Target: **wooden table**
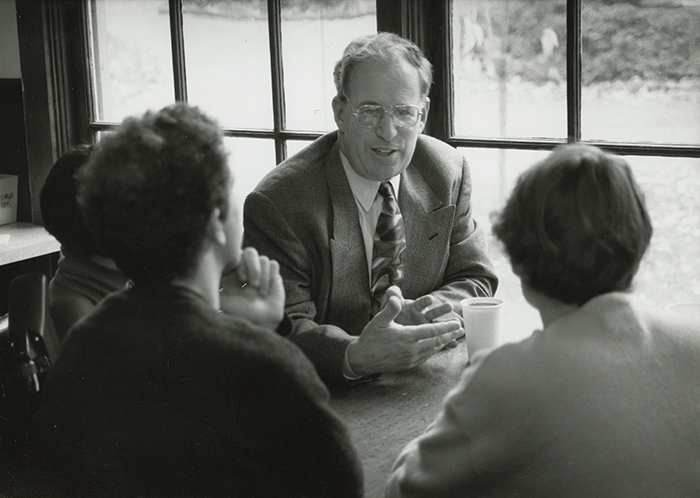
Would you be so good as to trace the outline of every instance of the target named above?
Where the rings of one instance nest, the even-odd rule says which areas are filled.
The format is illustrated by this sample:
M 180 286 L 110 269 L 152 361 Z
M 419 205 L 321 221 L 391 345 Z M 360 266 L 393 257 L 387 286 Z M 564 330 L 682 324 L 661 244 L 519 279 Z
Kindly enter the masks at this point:
M 356 447 L 363 462 L 366 498 L 379 498 L 384 496 L 384 486 L 395 459 L 408 442 L 425 431 L 428 424 L 434 420 L 448 391 L 456 385 L 468 362 L 466 343 L 460 339 L 456 348 L 441 351 L 420 366 L 408 371 L 384 374 L 374 382 L 348 388 L 339 388 L 332 390 L 331 406 L 344 420 L 350 429 Z

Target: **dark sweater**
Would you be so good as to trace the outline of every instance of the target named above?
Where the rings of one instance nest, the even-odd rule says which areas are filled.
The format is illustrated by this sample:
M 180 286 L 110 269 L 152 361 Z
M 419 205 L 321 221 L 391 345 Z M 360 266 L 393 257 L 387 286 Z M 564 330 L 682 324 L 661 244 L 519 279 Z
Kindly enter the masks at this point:
M 99 264 L 87 258 L 76 256 L 66 252 L 62 248 L 62 256 L 58 261 L 58 267 L 50 283 L 48 292 L 51 314 L 56 333 L 62 342 L 72 326 L 80 319 L 89 314 L 96 305 L 112 292 L 123 290 L 127 285 L 127 279 L 119 270 Z
M 356 497 L 362 494 L 361 466 L 343 423 L 331 412 L 327 404 L 328 393 L 309 361 L 295 345 L 275 333 L 213 310 L 200 296 L 186 289 L 170 285 L 139 286 L 110 296 L 72 330 L 45 386 L 42 409 L 35 418 L 35 439 L 30 455 L 30 467 L 52 487 L 71 496 L 133 496 Z

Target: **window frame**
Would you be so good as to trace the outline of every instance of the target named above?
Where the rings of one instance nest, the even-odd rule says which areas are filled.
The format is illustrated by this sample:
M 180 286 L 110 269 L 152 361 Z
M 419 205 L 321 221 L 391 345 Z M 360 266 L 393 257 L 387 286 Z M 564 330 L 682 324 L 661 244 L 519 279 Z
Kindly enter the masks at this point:
M 469 138 L 456 135 L 454 131 L 454 119 L 453 82 L 451 66 L 452 10 L 452 0 L 442 0 L 430 3 L 431 12 L 425 16 L 428 22 L 439 23 L 441 35 L 434 46 L 421 46 L 430 53 L 435 54 L 432 60 L 437 62 L 435 83 L 431 95 L 432 128 L 430 134 L 446 142 L 454 147 L 467 148 L 483 148 L 533 150 L 549 150 L 564 143 L 584 143 L 597 146 L 609 152 L 620 155 L 626 155 L 700 158 L 700 144 L 685 144 L 626 142 L 619 142 L 599 140 L 585 140 L 581 139 L 582 39 L 582 27 L 581 22 L 582 0 L 567 0 L 566 18 L 567 30 L 566 40 L 567 48 L 567 138 L 562 140 L 529 138 L 525 139 L 501 138 Z M 414 2 L 420 0 L 408 0 Z
M 425 132 L 456 147 L 469 147 L 532 150 L 549 150 L 563 143 L 581 142 L 595 145 L 614 153 L 625 155 L 654 155 L 670 157 L 700 157 L 700 144 L 683 144 L 616 142 L 581 139 L 581 75 L 582 31 L 581 22 L 582 0 L 567 0 L 567 78 L 567 135 L 566 140 L 526 138 L 471 138 L 457 136 L 454 131 L 454 110 L 451 43 L 452 31 L 452 0 L 443 0 L 427 2 L 419 0 L 377 0 L 377 30 L 395 32 L 414 41 L 424 50 L 434 66 L 434 84 L 431 90 L 431 111 Z M 267 0 L 270 59 L 272 90 L 273 129 L 223 128 L 226 137 L 274 139 L 277 164 L 287 157 L 287 140 L 313 140 L 323 133 L 287 129 L 286 118 L 282 53 L 282 13 L 281 0 Z M 187 83 L 182 8 L 182 0 L 168 0 L 169 5 L 173 68 L 176 100 L 187 101 Z M 87 122 L 77 125 L 89 129 L 89 139 L 94 139 L 99 131 L 112 129 L 119 124 L 95 120 L 92 106 L 88 105 Z M 81 2 L 83 9 L 79 24 L 83 29 L 85 35 L 89 35 L 86 11 L 90 4 L 88 0 Z M 82 36 L 82 60 L 89 61 L 91 56 L 86 52 L 89 37 Z M 82 81 L 81 88 L 93 89 L 90 81 Z M 89 68 L 85 67 L 81 71 L 85 78 L 90 78 Z M 91 91 L 83 100 L 92 103 L 94 96 Z M 76 114 L 81 117 L 80 109 L 76 109 Z M 77 41 L 74 36 L 69 42 Z
M 278 164 L 287 157 L 287 141 L 292 140 L 302 140 L 310 142 L 321 136 L 323 132 L 316 132 L 288 129 L 286 125 L 286 113 L 284 89 L 284 75 L 282 53 L 282 11 L 281 0 L 267 0 L 269 45 L 272 91 L 273 129 L 256 128 L 239 128 L 223 127 L 224 137 L 265 139 L 274 140 L 276 163 Z M 176 101 L 187 101 L 187 83 L 184 36 L 184 27 L 182 11 L 182 0 L 168 0 L 172 51 L 172 58 Z M 99 132 L 115 129 L 120 123 L 94 120 L 95 114 L 91 112 L 86 125 L 93 140 Z M 84 10 L 81 25 L 88 27 L 89 22 Z M 88 101 L 93 102 L 94 95 L 88 95 Z M 89 0 L 84 0 L 85 9 L 89 4 Z M 84 50 L 88 48 L 89 38 L 85 43 Z M 93 88 L 88 83 L 86 88 Z
M 50 168 L 60 154 L 76 143 L 94 141 L 98 133 L 116 128 L 120 124 L 95 120 L 93 85 L 90 79 L 92 60 L 90 52 L 89 0 L 40 0 L 28 2 L 18 0 L 16 3 L 27 134 L 28 162 L 33 221 L 40 222 L 39 191 Z M 550 150 L 562 143 L 582 142 L 598 146 L 615 154 L 669 157 L 700 158 L 700 144 L 687 144 L 612 142 L 581 139 L 581 18 L 582 0 L 567 0 L 567 137 L 563 140 L 460 137 L 454 133 L 451 38 L 453 27 L 451 21 L 452 0 L 376 0 L 377 30 L 394 32 L 412 40 L 424 50 L 434 67 L 434 84 L 430 94 L 431 108 L 425 132 L 455 147 L 530 150 Z M 324 133 L 287 129 L 285 115 L 284 76 L 282 60 L 281 0 L 267 0 L 273 109 L 273 129 L 224 128 L 224 136 L 274 140 L 277 164 L 286 158 L 288 140 L 312 141 Z M 177 100 L 187 100 L 187 86 L 181 0 L 168 0 L 169 6 L 175 92 Z

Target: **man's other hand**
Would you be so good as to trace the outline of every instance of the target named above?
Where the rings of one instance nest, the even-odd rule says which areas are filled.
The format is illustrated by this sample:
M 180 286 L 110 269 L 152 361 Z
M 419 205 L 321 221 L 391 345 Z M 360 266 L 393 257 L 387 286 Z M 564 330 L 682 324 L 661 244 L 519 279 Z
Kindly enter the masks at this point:
M 418 325 L 432 322 L 441 317 L 448 318 L 453 310 L 453 306 L 448 303 L 442 303 L 436 298 L 429 294 L 423 296 L 415 300 L 405 299 L 403 297 L 400 288 L 396 286 L 390 286 L 384 295 L 386 303 L 392 296 L 398 297 L 402 303 L 401 310 L 394 320 L 397 323 L 403 325 Z
M 431 320 L 444 314 L 439 310 L 433 313 L 429 310 L 425 313 L 421 312 L 431 304 L 424 305 L 427 301 L 422 298 L 412 302 L 404 312 L 405 304 L 400 295 L 392 294 L 388 299 L 384 307 L 365 327 L 359 337 L 349 344 L 347 352 L 349 365 L 357 375 L 366 376 L 377 373 L 409 369 L 421 364 L 448 344 L 464 334 L 461 324 L 458 320 L 432 322 Z M 402 313 L 420 323 L 407 325 L 399 324 L 395 319 Z M 447 313 L 453 308 L 447 303 Z M 423 314 L 420 318 L 417 313 Z

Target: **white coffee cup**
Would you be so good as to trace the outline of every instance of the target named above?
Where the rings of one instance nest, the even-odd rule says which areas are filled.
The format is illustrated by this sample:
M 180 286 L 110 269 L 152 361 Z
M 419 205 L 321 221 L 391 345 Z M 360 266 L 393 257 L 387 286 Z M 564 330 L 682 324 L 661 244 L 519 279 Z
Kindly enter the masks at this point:
M 481 350 L 494 348 L 500 345 L 500 316 L 504 301 L 500 299 L 491 297 L 474 297 L 464 299 L 460 301 L 462 309 L 462 316 L 464 320 L 464 326 L 468 349 L 470 356 Z

